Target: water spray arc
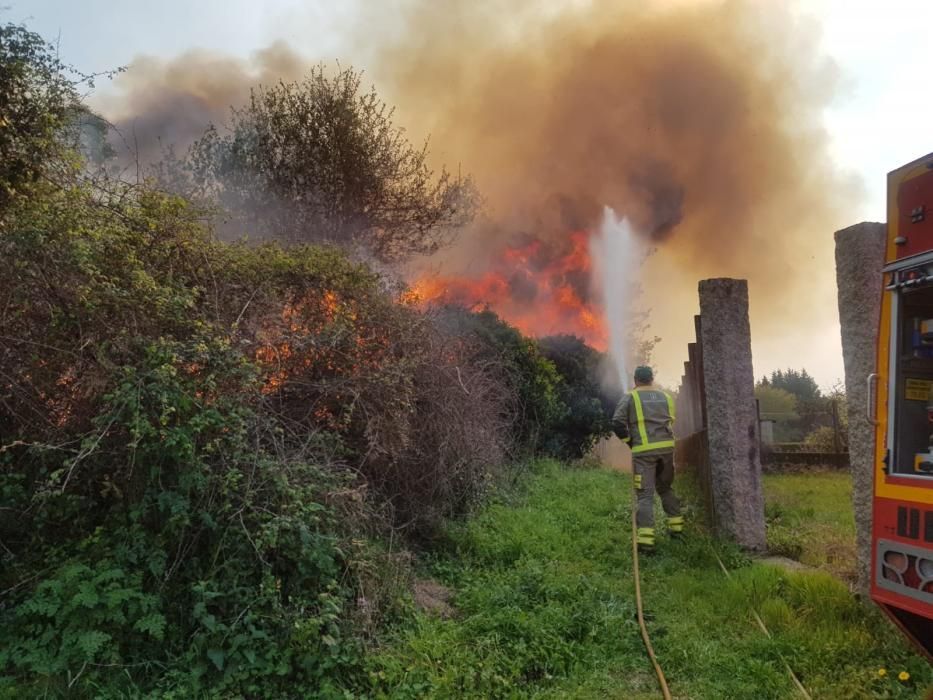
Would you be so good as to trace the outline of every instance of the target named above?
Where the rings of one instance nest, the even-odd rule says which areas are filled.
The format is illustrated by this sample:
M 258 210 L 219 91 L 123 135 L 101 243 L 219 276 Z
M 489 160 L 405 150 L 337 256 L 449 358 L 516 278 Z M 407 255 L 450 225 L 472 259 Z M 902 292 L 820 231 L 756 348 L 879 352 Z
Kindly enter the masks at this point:
M 616 365 L 620 385 L 625 392 L 632 390 L 630 371 L 633 355 L 630 341 L 631 305 L 637 289 L 637 278 L 639 266 L 644 257 L 635 232 L 627 218 L 620 218 L 610 206 L 603 209 L 603 218 L 597 233 L 590 238 L 590 249 L 596 286 L 601 290 L 609 335 L 609 352 Z M 636 487 L 632 480 L 631 531 L 633 575 L 638 623 L 645 648 L 657 678 L 663 697 L 668 700 L 672 697 L 667 682 L 652 645 L 644 615 L 640 578 L 636 515 Z
M 611 207 L 605 206 L 603 212 L 603 217 L 597 232 L 590 240 L 590 249 L 596 285 L 601 292 L 609 334 L 609 352 L 615 363 L 621 387 L 626 390 L 631 388 L 630 374 L 633 351 L 631 344 L 632 303 L 637 287 L 639 265 L 643 260 L 645 252 L 636 232 L 627 218 L 618 216 Z

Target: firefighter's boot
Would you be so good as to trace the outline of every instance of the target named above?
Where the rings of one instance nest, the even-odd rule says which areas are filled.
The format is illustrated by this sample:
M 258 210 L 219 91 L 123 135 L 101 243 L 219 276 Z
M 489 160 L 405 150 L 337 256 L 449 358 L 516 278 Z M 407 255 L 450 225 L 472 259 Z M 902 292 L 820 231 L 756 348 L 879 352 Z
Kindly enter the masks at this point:
M 684 528 L 684 520 L 683 516 L 674 516 L 668 518 L 667 521 L 668 531 L 672 537 L 678 538 L 682 537 Z
M 639 553 L 649 553 L 654 551 L 655 545 L 655 531 L 653 527 L 638 527 L 636 534 L 636 541 Z

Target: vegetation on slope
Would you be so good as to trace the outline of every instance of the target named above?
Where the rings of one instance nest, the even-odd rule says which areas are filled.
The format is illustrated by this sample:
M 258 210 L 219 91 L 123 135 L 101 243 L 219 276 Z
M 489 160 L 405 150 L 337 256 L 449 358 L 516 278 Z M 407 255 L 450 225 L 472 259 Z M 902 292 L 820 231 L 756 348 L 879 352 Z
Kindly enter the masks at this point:
M 571 469 L 549 462 L 539 463 L 522 499 L 490 505 L 476 519 L 449 527 L 447 551 L 431 563 L 429 572 L 455 590 L 456 617 L 447 620 L 424 614 L 398 632 L 397 641 L 369 661 L 374 694 L 384 697 L 474 697 L 655 698 L 659 693 L 639 635 L 634 609 L 630 538 L 631 477 L 614 471 Z M 647 619 L 658 656 L 676 698 L 788 698 L 796 693 L 780 659 L 787 659 L 814 697 L 916 697 L 933 679 L 928 663 L 913 653 L 879 613 L 856 602 L 844 584 L 822 572 L 795 573 L 757 563 L 690 526 L 683 542 L 661 538 L 658 554 L 642 558 L 643 592 Z M 766 639 L 751 619 L 749 605 L 758 609 L 774 636 Z M 732 572 L 732 580 L 725 579 L 713 555 L 718 552 Z M 895 676 L 905 670 L 912 678 L 905 684 Z

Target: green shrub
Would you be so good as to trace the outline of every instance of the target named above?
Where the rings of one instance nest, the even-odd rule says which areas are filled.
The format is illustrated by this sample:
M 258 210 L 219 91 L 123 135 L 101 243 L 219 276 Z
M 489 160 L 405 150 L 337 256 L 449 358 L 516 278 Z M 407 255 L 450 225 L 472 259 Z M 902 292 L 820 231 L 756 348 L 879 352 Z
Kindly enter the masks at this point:
M 838 450 L 843 450 L 847 449 L 844 440 L 844 436 L 838 434 L 832 427 L 826 426 L 819 426 L 804 437 L 804 445 L 807 450 L 817 452 L 825 452 L 830 453 L 836 451 L 838 445 Z
M 16 608 L 14 617 L 7 628 L 7 645 L 0 653 L 0 663 L 40 677 L 68 677 L 86 670 L 88 665 L 113 663 L 144 650 L 148 643 L 158 643 L 164 639 L 166 619 L 159 611 L 159 598 L 143 590 L 141 572 L 126 572 L 111 560 L 96 561 L 93 568 L 79 559 L 65 564 L 49 576 Z M 126 635 L 131 630 L 140 634 Z
M 120 384 L 103 399 L 103 412 L 92 421 L 101 431 L 84 441 L 80 452 L 49 472 L 33 496 L 35 526 L 27 557 L 37 566 L 52 564 L 56 569 L 0 612 L 8 637 L 0 662 L 3 668 L 25 677 L 36 692 L 120 686 L 124 677 L 141 687 L 151 686 L 155 674 L 162 691 L 186 696 L 205 687 L 277 697 L 293 682 L 324 691 L 357 663 L 358 644 L 348 626 L 356 594 L 346 579 L 350 564 L 334 510 L 325 503 L 329 494 L 348 484 L 346 478 L 296 458 L 282 459 L 256 446 L 275 437 L 276 428 L 257 416 L 231 386 L 247 392 L 256 375 L 225 343 L 195 340 L 190 343 L 162 341 L 145 348 L 140 367 L 123 367 Z M 67 509 L 58 504 L 66 488 L 73 494 Z M 222 376 L 227 393 L 210 395 Z
M 584 343 L 582 339 L 572 336 L 552 336 L 540 340 L 541 351 L 555 366 L 560 376 L 559 395 L 562 402 L 568 409 L 566 416 L 552 427 L 545 439 L 545 450 L 550 454 L 567 459 L 577 459 L 586 455 L 598 440 L 611 434 L 610 418 L 613 407 L 608 407 L 600 375 L 600 369 L 605 356 Z
M 491 310 L 472 311 L 456 306 L 446 306 L 437 310 L 437 323 L 445 331 L 459 337 L 473 337 L 480 344 L 477 361 L 495 363 L 516 395 L 514 441 L 520 451 L 532 452 L 543 447 L 549 436 L 566 417 L 569 409 L 560 396 L 561 377 L 554 364 L 543 354 L 537 341 L 525 337 L 516 329 L 501 319 Z
M 800 530 L 800 522 L 797 514 L 789 511 L 779 503 L 769 502 L 765 506 L 767 547 L 770 553 L 779 556 L 784 556 L 799 561 L 804 549 L 803 535 Z

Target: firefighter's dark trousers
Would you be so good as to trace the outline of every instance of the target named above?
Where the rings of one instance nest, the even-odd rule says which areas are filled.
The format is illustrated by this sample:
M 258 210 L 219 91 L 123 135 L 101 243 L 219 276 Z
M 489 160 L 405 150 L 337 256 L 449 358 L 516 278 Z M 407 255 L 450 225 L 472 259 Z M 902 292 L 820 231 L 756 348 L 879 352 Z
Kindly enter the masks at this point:
M 651 528 L 653 537 L 654 519 L 654 495 L 656 491 L 660 497 L 664 511 L 670 522 L 683 523 L 680 517 L 680 504 L 672 489 L 674 475 L 673 452 L 655 452 L 653 453 L 633 455 L 633 471 L 637 496 L 637 511 L 636 520 L 638 529 Z

